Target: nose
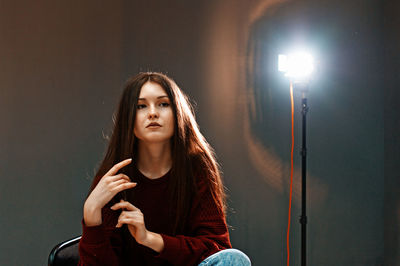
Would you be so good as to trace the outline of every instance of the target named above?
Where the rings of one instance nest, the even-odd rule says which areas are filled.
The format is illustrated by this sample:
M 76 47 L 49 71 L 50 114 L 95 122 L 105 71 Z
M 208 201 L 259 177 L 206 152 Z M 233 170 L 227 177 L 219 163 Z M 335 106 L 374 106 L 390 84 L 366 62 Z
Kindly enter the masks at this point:
M 149 113 L 148 116 L 149 114 L 149 119 L 159 118 L 158 117 L 158 112 L 155 106 L 151 106 L 149 109 Z

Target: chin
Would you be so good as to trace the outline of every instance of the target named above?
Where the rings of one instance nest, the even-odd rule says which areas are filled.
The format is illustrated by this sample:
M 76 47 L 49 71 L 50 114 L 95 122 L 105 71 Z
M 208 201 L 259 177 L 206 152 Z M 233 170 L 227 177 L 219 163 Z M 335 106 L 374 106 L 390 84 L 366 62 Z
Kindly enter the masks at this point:
M 166 142 L 171 140 L 173 136 L 173 134 L 165 134 L 165 132 L 146 132 L 148 133 L 140 134 L 135 134 L 137 139 L 142 142 L 149 143 L 161 143 Z
M 171 140 L 171 138 L 159 137 L 147 137 L 149 138 L 144 138 L 138 139 L 141 141 L 147 143 L 161 143 L 166 142 Z

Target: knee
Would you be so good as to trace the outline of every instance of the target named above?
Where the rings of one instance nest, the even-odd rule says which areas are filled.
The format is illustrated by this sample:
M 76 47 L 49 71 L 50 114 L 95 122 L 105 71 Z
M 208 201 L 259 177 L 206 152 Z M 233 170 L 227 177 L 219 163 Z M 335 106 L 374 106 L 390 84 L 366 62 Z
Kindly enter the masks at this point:
M 251 262 L 249 258 L 246 254 L 241 251 L 237 249 L 226 249 L 219 252 L 222 254 L 220 254 L 224 261 L 229 262 L 225 265 L 245 266 L 250 266 L 251 264 Z

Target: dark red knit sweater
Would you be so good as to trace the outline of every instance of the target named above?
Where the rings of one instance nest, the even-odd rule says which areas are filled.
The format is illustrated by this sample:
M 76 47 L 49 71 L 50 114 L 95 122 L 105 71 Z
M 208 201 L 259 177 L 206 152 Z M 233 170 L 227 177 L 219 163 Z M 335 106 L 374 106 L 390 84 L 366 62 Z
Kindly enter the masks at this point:
M 139 244 L 135 240 L 130 234 L 126 226 L 119 228 L 115 227 L 120 212 L 111 210 L 108 204 L 102 211 L 103 223 L 98 226 L 88 227 L 82 222 L 83 229 L 82 238 L 79 245 L 80 265 L 136 265 L 140 266 L 151 265 L 196 265 L 212 254 L 227 248 L 231 248 L 227 226 L 225 218 L 217 209 L 216 204 L 211 195 L 209 188 L 201 180 L 197 180 L 199 192 L 193 201 L 187 231 L 182 235 L 171 236 L 172 230 L 171 223 L 169 219 L 169 203 L 167 189 L 170 172 L 157 179 L 149 179 L 136 169 L 135 178 L 139 184 L 133 189 L 135 193 L 128 193 L 128 200 L 143 213 L 147 230 L 160 234 L 164 241 L 164 249 L 158 253 L 149 248 Z M 134 200 L 130 195 L 134 194 Z

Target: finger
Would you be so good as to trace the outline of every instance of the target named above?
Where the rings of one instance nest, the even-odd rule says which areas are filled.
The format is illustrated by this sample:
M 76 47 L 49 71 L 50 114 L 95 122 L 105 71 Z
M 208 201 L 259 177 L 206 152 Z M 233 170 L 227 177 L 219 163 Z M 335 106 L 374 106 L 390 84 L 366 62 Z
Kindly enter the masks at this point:
M 118 193 L 125 190 L 130 189 L 136 186 L 137 184 L 138 183 L 129 182 L 125 182 L 117 186 L 110 189 L 112 191 L 116 193 Z
M 124 180 L 129 182 L 132 180 L 126 175 L 121 173 L 119 174 L 118 174 L 114 176 L 110 176 L 109 178 L 109 182 L 115 182 L 119 180 Z
M 118 180 L 112 183 L 111 186 L 114 189 L 120 185 L 123 184 L 137 184 L 136 182 L 132 182 L 128 181 L 125 179 L 122 179 Z
M 127 211 L 140 211 L 140 209 L 139 209 L 130 203 L 125 201 L 121 201 L 121 202 L 115 204 L 110 208 L 114 210 L 123 209 Z
M 107 175 L 115 175 L 120 169 L 129 164 L 133 161 L 132 160 L 131 158 L 124 160 L 114 165 L 106 174 Z
M 122 208 L 127 210 L 128 211 L 140 211 L 140 209 L 139 209 L 130 203 L 126 201 L 122 201 L 121 199 L 121 202 L 115 204 L 110 208 L 114 210 L 122 209 Z
M 122 214 L 120 214 L 118 219 L 128 219 L 126 218 L 133 219 L 143 219 L 143 214 L 141 212 L 137 211 L 131 211 L 125 210 L 120 213 Z
M 116 227 L 120 227 L 125 224 L 135 226 L 140 225 L 143 223 L 139 220 L 134 218 L 121 218 L 123 219 L 119 219 L 117 224 Z

